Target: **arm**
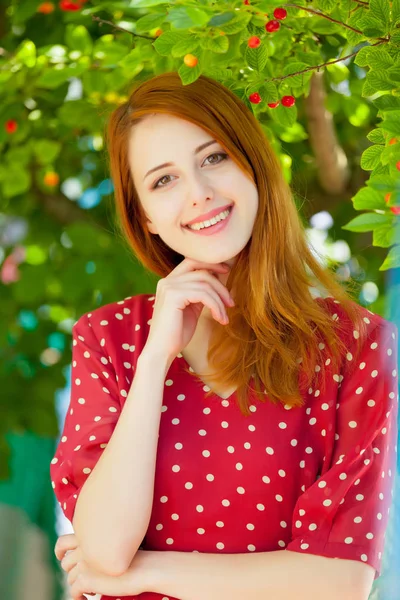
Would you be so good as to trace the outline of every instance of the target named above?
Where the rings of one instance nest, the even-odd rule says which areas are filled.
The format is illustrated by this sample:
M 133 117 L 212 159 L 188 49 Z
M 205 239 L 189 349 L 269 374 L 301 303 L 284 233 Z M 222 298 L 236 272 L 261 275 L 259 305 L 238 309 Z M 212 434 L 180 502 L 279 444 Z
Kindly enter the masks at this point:
M 97 570 L 109 575 L 120 575 L 127 569 L 145 536 L 150 519 L 153 500 L 156 457 L 163 393 L 164 380 L 170 364 L 166 359 L 162 359 L 145 347 L 138 359 L 136 370 L 126 401 L 109 442 L 85 483 L 78 497 L 73 520 L 73 527 L 84 557 L 88 564 Z
M 267 552 L 236 554 L 213 554 L 186 552 L 152 552 L 149 558 L 153 565 L 153 582 L 152 591 L 182 600 L 220 600 L 225 597 L 231 600 L 292 600 L 322 600 L 367 600 L 373 583 L 375 571 L 371 566 L 354 560 L 334 559 L 321 556 L 283 550 Z M 135 574 L 133 568 L 131 577 L 134 581 Z

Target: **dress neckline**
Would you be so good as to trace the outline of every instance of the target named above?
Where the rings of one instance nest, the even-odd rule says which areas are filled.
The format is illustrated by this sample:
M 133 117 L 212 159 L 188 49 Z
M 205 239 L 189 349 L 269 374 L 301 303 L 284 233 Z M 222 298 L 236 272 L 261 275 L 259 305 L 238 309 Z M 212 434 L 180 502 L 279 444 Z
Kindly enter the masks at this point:
M 212 396 L 213 396 L 221 401 L 228 401 L 232 399 L 236 395 L 237 389 L 232 392 L 229 396 L 225 397 L 221 396 L 212 390 L 209 385 L 200 379 L 196 379 L 192 377 L 195 383 L 203 388 L 205 385 L 211 392 Z M 191 371 L 195 374 L 194 370 L 185 358 L 182 353 L 179 353 L 176 358 L 176 360 L 181 361 L 180 366 L 184 363 L 186 367 L 191 369 Z

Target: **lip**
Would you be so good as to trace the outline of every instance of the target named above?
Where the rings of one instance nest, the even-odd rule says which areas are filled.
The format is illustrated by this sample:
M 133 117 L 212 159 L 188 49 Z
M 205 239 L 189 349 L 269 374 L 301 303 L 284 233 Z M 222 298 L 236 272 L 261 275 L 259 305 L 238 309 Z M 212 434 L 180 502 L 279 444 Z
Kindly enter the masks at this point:
M 226 210 L 232 206 L 233 206 L 233 203 L 229 204 L 224 207 L 219 207 L 207 213 L 206 214 L 194 219 L 191 221 L 184 224 L 184 227 L 208 220 Z
M 225 219 L 210 227 L 197 230 L 193 230 L 188 227 L 184 228 L 194 234 L 206 236 L 211 236 L 217 234 L 226 228 L 231 218 L 233 211 L 233 204 L 228 216 Z

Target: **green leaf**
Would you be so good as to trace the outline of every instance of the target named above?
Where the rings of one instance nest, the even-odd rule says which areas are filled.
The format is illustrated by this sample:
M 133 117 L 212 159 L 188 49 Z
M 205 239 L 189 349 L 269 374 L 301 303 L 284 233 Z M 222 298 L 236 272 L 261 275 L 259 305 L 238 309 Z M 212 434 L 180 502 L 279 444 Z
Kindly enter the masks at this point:
M 88 55 L 91 54 L 93 47 L 93 42 L 91 37 L 89 33 L 86 28 L 82 25 L 67 24 L 65 34 L 65 41 L 70 50 L 79 51 L 84 55 Z
M 392 216 L 385 214 L 381 214 L 373 212 L 369 212 L 357 216 L 341 228 L 343 229 L 356 232 L 366 232 L 371 231 L 378 228 L 384 224 L 388 224 L 392 222 Z
M 363 32 L 364 35 L 369 38 L 374 38 L 382 36 L 386 34 L 387 29 L 381 21 L 371 16 L 364 16 L 358 23 L 358 29 Z
M 96 41 L 93 47 L 93 57 L 102 62 L 102 66 L 109 66 L 118 65 L 119 61 L 125 57 L 130 52 L 130 48 L 128 46 L 114 40 L 112 36 L 106 35 L 96 40 Z
M 273 82 L 267 82 L 262 84 L 261 89 L 261 94 L 260 94 L 266 104 L 277 102 L 279 98 L 277 87 Z M 277 110 L 275 109 L 270 109 L 273 110 Z
M 396 268 L 400 267 L 400 245 L 395 245 L 389 252 L 385 260 L 381 266 L 380 266 L 379 270 L 384 271 L 382 270 L 387 270 L 391 268 Z
M 362 169 L 367 170 L 373 170 L 377 165 L 380 161 L 380 157 L 383 150 L 383 146 L 373 145 L 368 148 L 362 153 L 360 165 Z
M 156 12 L 158 13 L 150 13 L 140 18 L 136 22 L 136 33 L 141 33 L 148 32 L 156 27 L 160 27 L 165 20 L 167 13 Z
M 359 210 L 372 210 L 374 209 L 385 210 L 386 206 L 383 194 L 369 187 L 364 187 L 360 189 L 352 199 L 354 209 Z
M 208 23 L 208 27 L 220 27 L 234 19 L 236 15 L 236 13 L 232 11 L 226 11 L 228 12 L 221 13 L 213 16 Z
M 215 53 L 219 53 L 224 54 L 228 51 L 229 47 L 229 37 L 226 35 L 222 36 L 218 36 L 211 38 L 206 38 L 208 43 L 207 48 Z
M 371 176 L 368 182 L 368 186 L 383 193 L 389 192 L 393 190 L 398 186 L 400 191 L 400 183 L 399 178 L 390 177 L 389 175 L 385 174 L 381 175 L 377 175 Z
M 371 69 L 388 69 L 394 65 L 394 61 L 390 54 L 386 50 L 381 49 L 374 52 L 370 52 L 368 56 L 368 63 Z
M 4 197 L 9 198 L 22 194 L 28 191 L 31 186 L 31 176 L 29 171 L 21 167 L 21 165 L 15 164 L 10 164 L 4 172 L 4 175 L 1 181 L 2 190 Z
M 189 7 L 183 6 L 179 6 L 169 10 L 168 14 L 165 18 L 165 21 L 171 23 L 171 26 L 175 29 L 189 29 L 193 27 L 205 25 L 209 19 L 207 13 L 199 9 L 193 8 L 189 11 Z
M 395 228 L 391 225 L 386 225 L 377 229 L 373 231 L 373 246 L 382 247 L 389 247 L 393 245 L 394 239 Z
M 266 43 L 261 43 L 258 48 L 251 48 L 247 46 L 245 50 L 244 57 L 248 65 L 255 71 L 262 72 L 268 60 L 269 55 Z
M 161 4 L 165 4 L 169 3 L 165 0 L 130 0 L 129 5 L 130 7 L 135 8 L 148 8 L 153 6 L 157 6 Z
M 62 147 L 61 143 L 53 140 L 45 139 L 40 139 L 36 140 L 34 139 L 32 144 L 34 153 L 39 163 L 43 165 L 49 164 L 53 163 L 59 154 Z
M 367 135 L 368 140 L 376 144 L 385 144 L 386 140 L 382 130 L 378 128 L 374 128 L 376 129 L 371 130 Z
M 393 0 L 392 3 L 392 7 L 391 9 L 392 15 L 391 19 L 392 23 L 393 28 L 400 19 L 400 0 Z
M 400 143 L 396 143 L 398 144 L 393 144 L 388 146 L 384 148 L 382 154 L 380 158 L 382 164 L 391 164 L 395 165 L 400 159 Z M 399 186 L 400 184 L 400 176 L 399 178 Z
M 362 89 L 362 96 L 365 97 L 371 96 L 379 92 L 386 91 L 391 91 L 396 85 L 392 82 L 391 82 L 387 74 L 383 72 L 370 71 L 367 75 Z
M 388 27 L 390 18 L 390 9 L 388 0 L 370 0 L 369 7 L 369 12 L 373 18 L 377 19 L 381 23 L 384 28 L 384 32 L 388 31 Z
M 101 126 L 100 118 L 96 111 L 85 101 L 79 100 L 65 102 L 58 110 L 58 115 L 62 123 L 67 126 L 77 128 L 75 127 L 83 128 L 90 131 L 98 131 Z
M 89 70 L 83 73 L 82 76 L 83 87 L 86 93 L 90 94 L 94 92 L 98 92 L 102 94 L 106 93 L 107 89 L 105 76 L 104 72 L 95 69 Z
M 16 62 L 20 62 L 29 68 L 35 67 L 36 63 L 36 47 L 34 43 L 30 40 L 24 40 L 17 49 L 15 55 Z
M 317 0 L 317 8 L 319 8 L 322 12 L 330 14 L 337 5 L 337 0 Z
M 177 57 L 185 56 L 186 54 L 191 53 L 196 50 L 199 46 L 199 38 L 193 35 L 189 35 L 181 39 L 172 47 L 171 51 L 171 55 L 176 58 Z
M 361 67 L 365 67 L 369 65 L 369 57 L 371 53 L 371 47 L 370 45 L 366 45 L 361 48 L 356 55 L 354 60 L 355 64 Z
M 165 31 L 167 32 L 162 33 L 153 44 L 154 47 L 158 54 L 162 56 L 170 56 L 172 48 L 177 43 L 186 37 L 181 33 L 169 31 Z
M 197 80 L 201 73 L 200 64 L 200 60 L 195 67 L 189 67 L 183 63 L 179 69 L 178 72 L 180 76 L 183 85 L 187 85 Z
M 400 98 L 388 94 L 380 96 L 372 101 L 375 106 L 379 109 L 385 111 L 400 111 Z
M 53 89 L 67 82 L 72 75 L 70 67 L 59 64 L 54 67 L 54 68 L 46 70 L 42 73 L 36 81 L 36 86 L 40 88 L 41 87 L 49 89 Z
M 390 134 L 394 136 L 400 136 L 400 120 L 395 114 L 394 117 L 390 116 L 380 123 L 379 122 L 379 127 L 386 131 Z
M 252 17 L 250 13 L 244 12 L 234 13 L 235 17 L 225 24 L 220 25 L 221 30 L 228 35 L 236 34 L 243 31 L 246 27 Z
M 310 71 L 296 75 L 294 75 L 286 80 L 290 86 L 298 87 L 302 87 L 313 75 L 313 71 L 311 69 Z M 283 75 L 289 75 L 303 70 L 309 68 L 309 65 L 301 62 L 292 62 L 285 66 L 283 70 Z
M 297 109 L 296 105 L 289 108 L 284 106 L 281 103 L 277 108 L 269 109 L 269 113 L 273 121 L 277 123 L 286 127 L 291 127 L 296 122 L 297 116 Z

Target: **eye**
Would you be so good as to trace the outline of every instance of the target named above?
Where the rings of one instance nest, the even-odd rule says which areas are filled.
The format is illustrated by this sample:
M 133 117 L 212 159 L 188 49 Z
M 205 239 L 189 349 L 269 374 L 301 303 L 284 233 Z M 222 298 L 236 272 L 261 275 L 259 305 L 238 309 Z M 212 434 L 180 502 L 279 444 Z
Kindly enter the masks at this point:
M 228 158 L 228 154 L 223 152 L 217 152 L 219 153 L 214 153 L 209 155 L 205 160 L 207 160 L 214 156 L 218 156 L 222 158 L 216 162 L 210 163 L 213 164 L 218 164 L 222 162 Z M 169 175 L 165 175 L 159 179 L 152 185 L 151 189 L 158 189 L 161 187 L 166 187 L 167 184 L 163 185 L 158 185 L 161 181 L 167 177 L 169 177 Z

